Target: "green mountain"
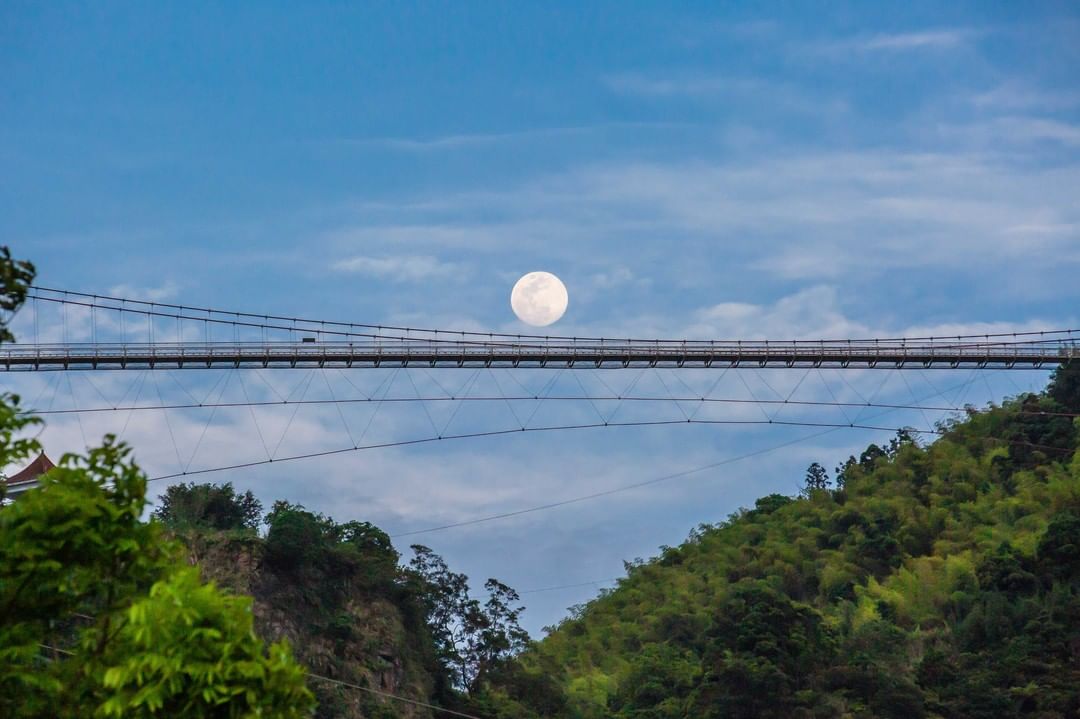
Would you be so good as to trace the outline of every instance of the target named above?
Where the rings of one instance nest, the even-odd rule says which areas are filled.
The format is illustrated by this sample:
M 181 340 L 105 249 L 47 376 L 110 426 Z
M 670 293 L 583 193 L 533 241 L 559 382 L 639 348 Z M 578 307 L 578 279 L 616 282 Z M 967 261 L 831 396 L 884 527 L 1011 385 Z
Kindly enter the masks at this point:
M 657 558 L 627 565 L 628 576 L 597 599 L 578 608 L 496 679 L 485 703 L 492 716 L 666 719 L 678 717 L 875 717 L 920 718 L 1080 717 L 1080 420 L 1080 371 L 1057 371 L 1046 393 L 1022 395 L 994 408 L 944 423 L 939 439 L 924 447 L 902 432 L 886 447 L 873 446 L 838 466 L 834 484 L 812 464 L 803 497 L 767 496 L 717 524 L 700 526 L 679 547 L 664 547 Z

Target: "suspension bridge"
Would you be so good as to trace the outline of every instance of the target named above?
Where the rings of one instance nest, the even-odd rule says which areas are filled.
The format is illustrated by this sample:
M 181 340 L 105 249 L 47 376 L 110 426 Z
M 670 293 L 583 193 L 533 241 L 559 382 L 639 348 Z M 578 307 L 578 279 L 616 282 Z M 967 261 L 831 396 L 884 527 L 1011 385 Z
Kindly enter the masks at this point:
M 740 368 L 950 368 L 1035 369 L 1069 363 L 1080 356 L 1080 332 L 1073 329 L 944 337 L 796 340 L 688 340 L 550 336 L 472 332 L 363 324 L 255 314 L 104 296 L 37 287 L 28 299 L 34 315 L 35 342 L 0 346 L 0 367 L 6 371 L 237 368 L 366 368 L 394 367 L 463 368 Z M 61 315 L 62 341 L 40 341 L 40 305 L 55 305 Z
M 591 486 L 532 505 L 498 505 L 462 518 L 432 505 L 430 518 L 396 527 L 395 538 L 465 527 L 567 507 L 688 478 L 840 432 L 937 437 L 949 430 L 940 420 L 975 410 L 968 402 L 974 392 L 993 402 L 1010 392 L 1023 393 L 1016 370 L 1048 370 L 1080 360 L 1080 328 L 942 336 L 772 340 L 655 339 L 498 333 L 357 323 L 236 311 L 35 287 L 10 325 L 20 343 L 0 345 L 0 368 L 11 386 L 25 388 L 27 412 L 49 418 L 43 438 L 50 447 L 87 446 L 107 431 L 137 445 L 151 481 L 183 480 L 259 467 L 270 477 L 285 463 L 466 440 L 577 435 L 587 431 L 648 431 L 676 441 L 674 434 L 709 428 L 788 429 L 788 437 L 756 445 L 743 433 L 721 458 L 696 465 L 660 459 L 659 469 L 614 485 Z M 546 459 L 566 451 L 574 465 L 598 449 L 592 442 L 575 449 L 562 438 L 544 445 Z M 422 497 L 433 491 L 426 477 L 394 490 Z M 954 382 L 935 382 L 931 369 L 957 375 Z M 518 483 L 519 477 L 496 473 L 495 485 Z M 1014 441 L 987 439 L 988 448 L 1011 447 Z M 1037 408 L 1016 408 L 1023 415 L 1054 414 Z M 719 436 L 711 432 L 694 436 L 709 443 Z M 9 496 L 35 484 L 9 486 Z M 1029 447 L 1058 455 L 1060 447 Z

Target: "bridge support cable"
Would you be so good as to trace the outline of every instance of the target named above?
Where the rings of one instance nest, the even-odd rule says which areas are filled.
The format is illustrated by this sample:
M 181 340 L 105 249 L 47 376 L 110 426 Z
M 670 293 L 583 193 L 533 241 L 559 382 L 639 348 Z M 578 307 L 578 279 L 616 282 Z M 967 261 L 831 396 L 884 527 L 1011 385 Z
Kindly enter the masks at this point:
M 1037 368 L 1060 365 L 1080 357 L 1080 330 L 1073 329 L 947 337 L 797 340 L 786 341 L 621 339 L 477 333 L 398 328 L 403 334 L 384 334 L 385 327 L 259 315 L 115 298 L 107 302 L 100 296 L 39 288 L 30 298 L 37 307 L 42 301 L 60 304 L 61 344 L 42 344 L 36 331 L 34 344 L 16 344 L 0 348 L 0 370 L 205 368 L 214 366 L 304 368 L 313 367 L 372 368 L 386 365 L 444 367 L 530 368 L 556 366 L 613 369 L 633 367 L 747 367 L 770 368 L 816 367 L 983 368 Z M 97 317 L 102 310 L 120 314 L 119 337 L 109 343 Z M 160 341 L 154 325 L 161 316 L 179 323 L 177 342 Z M 183 322 L 202 322 L 206 328 L 204 342 L 186 341 Z M 70 329 L 69 306 L 88 317 L 91 325 L 84 333 Z M 125 316 L 134 313 L 137 336 L 145 322 L 147 342 L 132 341 Z M 214 336 L 211 325 L 226 325 L 228 342 Z M 288 341 L 270 341 L 274 331 L 284 334 Z M 79 343 L 72 338 L 88 336 L 95 341 Z M 357 328 L 378 330 L 358 333 Z
M 175 318 L 179 313 L 182 319 L 284 331 L 291 337 L 300 332 L 333 336 L 367 336 L 400 339 L 429 339 L 441 336 L 451 342 L 489 344 L 505 342 L 520 343 L 524 341 L 546 343 L 562 341 L 614 342 L 643 341 L 642 338 L 606 338 L 591 336 L 546 335 L 454 330 L 443 328 L 423 328 L 366 323 L 336 321 L 201 307 L 119 297 L 32 285 L 29 299 L 38 298 L 49 302 L 88 306 L 94 304 L 103 309 L 146 315 L 149 310 L 155 315 Z M 877 338 L 825 339 L 820 342 L 889 343 L 903 341 L 943 341 L 997 343 L 1020 339 L 1070 337 L 1080 329 L 1060 329 L 949 335 L 900 336 Z M 684 342 L 668 338 L 646 340 L 664 342 Z M 185 311 L 197 314 L 190 317 L 182 316 Z M 363 334 L 356 330 L 370 330 Z M 399 333 L 390 336 L 387 332 Z
M 238 372 L 237 376 L 246 405 L 247 404 L 251 419 L 267 459 L 272 459 L 270 452 L 257 418 L 255 410 L 255 404 L 251 402 L 249 394 L 244 381 L 242 372 Z
M 288 433 L 294 421 L 301 406 L 301 403 L 295 403 L 288 420 L 281 433 L 273 451 L 270 454 L 270 461 L 273 461 L 280 449 L 281 445 Z M 301 402 L 305 398 L 314 378 L 315 369 L 311 369 L 301 383 L 303 386 L 303 391 L 300 397 Z
M 352 431 L 343 411 L 342 407 L 342 403 L 338 402 L 331 384 L 325 370 L 321 371 L 323 379 L 331 398 L 332 403 L 336 409 L 339 418 L 351 443 L 355 446 L 359 443 L 354 439 Z
M 772 418 L 765 408 L 765 401 L 760 400 L 755 394 L 746 379 L 743 373 L 737 373 L 737 376 L 751 398 L 752 402 L 758 409 L 768 422 L 772 422 Z
M 863 429 L 869 426 L 849 423 L 831 426 L 784 442 L 687 469 L 642 481 L 619 486 L 611 489 L 572 497 L 562 500 L 420 529 L 395 532 L 390 534 L 391 538 L 407 537 L 476 525 L 572 505 L 683 478 L 770 453 L 846 429 Z M 974 381 L 974 376 L 965 382 L 924 397 L 920 401 L 932 400 L 943 396 L 947 393 L 970 385 Z M 1030 443 L 986 437 L 985 441 L 1013 445 L 1030 445 Z M 937 430 L 932 431 L 912 430 L 914 434 L 943 436 L 948 433 Z M 869 417 L 868 422 L 896 411 L 895 409 L 887 409 Z M 1047 451 L 1071 451 L 1056 447 L 1041 446 L 1037 447 Z M 910 428 L 878 428 L 894 432 Z M 799 424 L 781 420 L 775 424 Z
M 177 461 L 177 467 L 182 470 L 184 466 L 179 447 L 169 417 L 169 410 L 165 408 L 164 398 L 161 392 L 160 386 L 157 375 L 152 375 L 161 410 L 170 440 L 174 450 Z
M 907 378 L 901 372 L 900 376 L 909 394 L 915 402 L 915 404 L 918 404 L 916 395 L 913 388 Z M 925 411 L 920 409 L 920 413 L 928 429 L 933 429 L 933 424 L 930 420 Z
M 65 378 L 67 379 L 68 391 L 74 407 L 78 409 L 79 403 L 75 393 L 70 373 L 66 373 Z M 83 422 L 81 417 L 81 413 L 76 415 L 78 422 L 78 426 L 80 435 L 84 449 L 89 447 Z
M 524 429 L 524 425 L 502 387 L 495 373 L 489 367 L 488 373 L 504 403 L 513 418 L 515 423 L 519 428 Z M 509 375 L 513 376 L 512 371 Z
M 192 464 L 197 456 L 199 450 L 210 426 L 217 412 L 217 406 L 211 408 L 211 412 L 206 422 L 203 426 L 198 439 L 181 474 L 186 475 L 190 470 Z M 221 401 L 232 377 L 232 372 L 226 372 L 219 380 L 221 387 L 218 396 L 218 404 Z

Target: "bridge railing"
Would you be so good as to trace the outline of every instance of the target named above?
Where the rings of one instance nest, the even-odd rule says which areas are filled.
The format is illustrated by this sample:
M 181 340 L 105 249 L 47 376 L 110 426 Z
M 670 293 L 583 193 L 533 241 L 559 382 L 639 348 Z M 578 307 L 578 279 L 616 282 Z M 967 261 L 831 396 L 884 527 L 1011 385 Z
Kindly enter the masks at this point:
M 0 367 L 7 369 L 149 367 L 168 365 L 179 367 L 206 366 L 367 366 L 424 364 L 434 366 L 539 366 L 590 363 L 600 366 L 700 366 L 754 364 L 762 366 L 847 366 L 851 364 L 908 366 L 1040 366 L 1047 363 L 1059 364 L 1080 357 L 1080 345 L 1073 339 L 974 342 L 966 338 L 960 341 L 931 341 L 719 340 L 641 341 L 603 340 L 535 342 L 417 341 L 386 340 L 353 342 L 201 342 L 13 344 L 0 347 Z

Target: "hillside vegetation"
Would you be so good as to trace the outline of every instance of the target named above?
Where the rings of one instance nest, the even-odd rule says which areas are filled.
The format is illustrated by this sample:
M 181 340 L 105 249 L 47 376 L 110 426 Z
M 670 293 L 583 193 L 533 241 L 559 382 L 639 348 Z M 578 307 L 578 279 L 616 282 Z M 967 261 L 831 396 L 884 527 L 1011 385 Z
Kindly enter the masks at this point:
M 298 659 L 317 679 L 308 684 L 318 700 L 317 717 L 329 719 L 413 718 L 434 716 L 429 704 L 450 708 L 467 708 L 483 690 L 489 672 L 524 647 L 527 637 L 518 625 L 518 597 L 512 589 L 493 579 L 486 581 L 484 602 L 470 597 L 468 578 L 452 571 L 439 556 L 420 544 L 412 547 L 413 558 L 403 565 L 387 534 L 370 523 L 355 521 L 342 523 L 289 502 L 277 501 L 265 516 L 260 502 L 249 492 L 237 494 L 231 485 L 188 484 L 169 487 L 153 517 L 187 548 L 189 562 L 199 567 L 203 578 L 232 593 L 252 596 L 255 631 L 262 637 L 290 643 Z
M 679 547 L 664 547 L 657 558 L 628 564 L 628 577 L 594 601 L 578 608 L 508 669 L 488 705 L 500 716 L 619 717 L 647 719 L 732 717 L 979 717 L 1080 717 L 1080 453 L 1076 453 L 1080 422 L 1068 415 L 1080 412 L 1080 372 L 1058 371 L 1046 393 L 1022 395 L 997 408 L 944 423 L 942 437 L 923 447 L 903 432 L 884 448 L 873 445 L 838 467 L 834 483 L 819 466 L 812 465 L 803 497 L 767 496 L 716 525 L 702 525 Z

